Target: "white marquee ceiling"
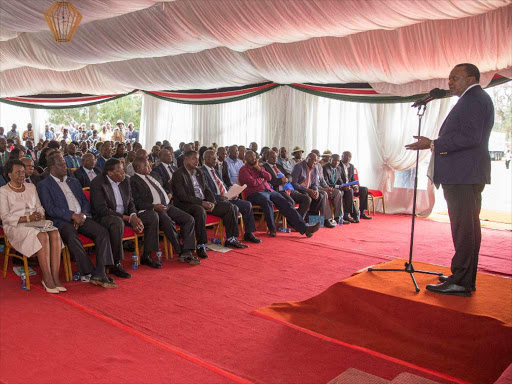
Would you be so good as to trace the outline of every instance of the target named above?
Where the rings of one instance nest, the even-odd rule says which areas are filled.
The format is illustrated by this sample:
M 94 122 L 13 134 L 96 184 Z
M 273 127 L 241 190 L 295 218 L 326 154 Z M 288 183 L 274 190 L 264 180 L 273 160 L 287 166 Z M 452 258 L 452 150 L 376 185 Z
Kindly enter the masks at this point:
M 43 16 L 44 11 L 53 4 L 54 0 L 1 0 L 0 8 L 0 96 L 74 92 L 99 94 L 122 93 L 137 89 L 153 90 L 204 89 L 243 85 L 267 81 L 282 83 L 306 82 L 327 83 L 369 82 L 378 90 L 402 95 L 424 92 L 434 83 L 442 84 L 453 65 L 462 62 L 474 62 L 483 73 L 509 73 L 512 66 L 512 0 L 177 0 L 157 3 L 153 0 L 73 0 L 73 4 L 85 16 L 71 43 L 58 43 L 53 40 Z

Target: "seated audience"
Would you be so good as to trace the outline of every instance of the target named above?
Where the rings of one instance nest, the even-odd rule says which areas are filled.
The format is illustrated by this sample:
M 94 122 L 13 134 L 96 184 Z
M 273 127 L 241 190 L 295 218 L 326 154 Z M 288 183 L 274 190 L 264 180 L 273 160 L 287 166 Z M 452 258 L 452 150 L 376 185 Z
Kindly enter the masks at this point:
M 354 220 L 358 221 L 357 217 L 368 220 L 373 218 L 366 215 L 364 211 L 368 209 L 368 188 L 357 184 L 350 187 L 354 191 L 354 196 L 359 197 L 359 209 L 360 213 L 355 212 L 353 203 L 349 212 L 345 211 L 345 214 L 350 214 Z M 354 172 L 354 166 L 350 163 L 352 156 L 349 151 L 345 151 L 342 155 L 341 162 L 341 178 L 343 183 L 347 183 L 355 181 Z
M 243 163 L 245 160 L 245 154 L 247 150 L 245 146 L 244 145 L 240 145 L 239 147 L 238 145 L 238 159 L 240 159 Z M 226 152 L 229 153 L 229 147 L 230 146 L 226 147 Z
M 82 163 L 82 159 L 78 156 L 76 154 L 76 146 L 72 143 L 70 143 L 67 147 L 67 152 L 68 154 L 64 157 L 67 168 L 74 169 L 78 168 L 80 167 Z
M 38 185 L 37 189 L 48 219 L 52 220 L 59 232 L 64 242 L 68 247 L 71 255 L 76 259 L 81 276 L 91 275 L 89 280 L 92 284 L 108 288 L 115 288 L 116 284 L 108 278 L 105 272 L 105 268 L 113 265 L 113 260 L 108 231 L 92 219 L 90 204 L 83 192 L 80 184 L 76 179 L 67 177 L 67 166 L 62 154 L 58 154 L 48 159 L 48 167 L 50 171 L 50 175 Z M 96 267 L 94 267 L 79 238 L 78 233 L 90 238 L 94 241 L 96 249 Z
M 244 164 L 243 161 L 238 158 L 239 153 L 237 145 L 231 145 L 228 152 L 229 156 L 225 160 L 227 164 L 228 171 L 228 175 L 231 182 L 231 184 L 239 184 L 238 179 L 239 171 Z
M 204 172 L 206 181 L 210 190 L 214 193 L 216 201 L 227 201 L 236 206 L 241 214 L 245 225 L 245 231 L 243 239 L 250 242 L 257 243 L 262 242 L 254 234 L 256 227 L 252 205 L 249 201 L 241 200 L 237 197 L 230 200 L 227 199 L 226 194 L 230 186 L 226 185 L 222 180 L 218 172 L 215 167 L 217 162 L 217 158 L 214 150 L 207 150 L 204 154 L 204 164 L 202 168 Z
M 7 140 L 4 138 L 0 138 L 0 167 L 4 167 L 7 163 L 9 159 L 10 156 L 10 152 L 8 152 L 7 147 Z
M 126 152 L 126 147 L 124 143 L 122 142 L 118 142 L 116 146 L 116 151 L 114 155 L 111 157 L 118 159 L 125 159 L 127 155 Z
M 25 166 L 25 183 L 29 183 L 33 184 L 37 186 L 37 185 L 42 179 L 40 176 L 34 173 L 34 161 L 27 157 L 25 157 L 21 159 L 21 160 Z
M 137 213 L 133 200 L 129 182 L 126 178 L 121 162 L 117 159 L 109 159 L 106 163 L 102 174 L 98 175 L 91 183 L 91 198 L 93 217 L 96 221 L 105 227 L 109 232 L 115 266 L 110 268 L 110 273 L 122 278 L 128 278 L 132 276 L 125 271 L 121 261 L 124 257 L 122 241 L 125 225 L 130 225 L 136 233 L 144 233 L 144 253 L 141 258 L 141 263 L 160 268 L 161 264 L 151 261 L 151 252 L 157 251 L 159 243 L 158 232 L 159 223 L 157 214 L 153 211 L 146 211 Z
M 137 157 L 138 158 L 148 159 L 147 151 L 141 148 L 142 149 L 138 149 L 135 153 L 135 156 L 134 161 Z M 131 162 L 125 167 L 126 171 L 126 174 L 130 177 L 134 176 L 135 175 L 135 171 L 133 165 L 133 160 L 132 162 Z
M 148 157 L 148 159 L 151 163 L 156 164 L 156 163 L 159 159 L 159 154 L 161 149 L 160 146 L 156 145 L 155 144 L 152 148 L 151 153 Z
M 248 149 L 253 151 L 256 155 L 258 152 L 258 144 L 255 142 L 251 142 Z
M 177 167 L 179 168 L 183 167 L 184 163 L 184 153 L 191 151 L 193 147 L 191 144 L 184 144 L 183 148 L 180 155 L 178 156 L 176 160 L 177 162 Z
M 159 227 L 171 243 L 175 250 L 179 255 L 181 261 L 199 265 L 200 261 L 192 254 L 195 249 L 194 220 L 192 216 L 171 204 L 170 195 L 166 192 L 162 186 L 158 176 L 154 174 L 150 175 L 151 169 L 150 163 L 147 159 L 138 157 L 134 160 L 133 165 L 135 172 L 134 176 L 130 178 L 130 183 L 132 190 L 134 203 L 136 208 L 139 212 L 144 210 L 155 211 L 159 218 Z M 183 244 L 180 243 L 176 227 L 176 223 L 181 227 L 180 231 Z
M 62 244 L 59 234 L 56 229 L 48 231 L 36 227 L 26 226 L 27 223 L 45 220 L 45 214 L 34 185 L 24 183 L 25 175 L 25 165 L 20 160 L 14 159 L 7 163 L 4 171 L 8 184 L 0 188 L 0 220 L 2 221 L 4 233 L 14 249 L 26 257 L 37 256 L 42 274 L 42 285 L 48 293 L 57 293 L 67 291 L 62 285 L 59 278 Z
M 173 195 L 174 200 L 177 207 L 192 215 L 195 221 L 195 229 L 197 244 L 197 255 L 203 258 L 207 258 L 206 248 L 205 244 L 207 243 L 206 220 L 207 213 L 216 216 L 221 217 L 226 231 L 227 239 L 223 245 L 236 248 L 248 248 L 236 239 L 238 235 L 238 208 L 234 205 L 224 201 L 216 202 L 215 196 L 206 183 L 203 173 L 198 167 L 198 155 L 196 151 L 189 151 L 184 153 L 184 166 L 180 168 L 175 172 L 172 183 Z
M 325 150 L 321 156 L 321 160 L 317 163 L 322 167 L 329 163 L 332 155 L 332 152 L 329 150 Z M 315 151 L 311 151 L 316 153 L 319 158 L 320 156 L 320 154 L 318 150 L 313 150 Z
M 333 214 L 330 207 L 327 193 L 319 188 L 318 184 L 319 180 L 318 172 L 316 167 L 317 161 L 317 155 L 314 153 L 310 153 L 306 159 L 295 165 L 292 174 L 292 184 L 295 189 L 300 192 L 308 195 L 312 200 L 310 208 L 310 211 L 315 213 L 319 211 L 324 218 L 324 227 L 331 228 L 336 227 L 336 223 L 333 218 Z
M 31 140 L 27 140 L 25 145 L 26 155 L 35 161 L 33 162 L 37 161 L 37 150 L 35 150 L 33 146 L 33 142 Z
M 93 154 L 87 153 L 82 156 L 82 165 L 72 174 L 80 183 L 82 188 L 89 188 L 92 180 L 98 175 L 102 172 L 100 168 L 96 167 L 96 160 Z
M 267 183 L 273 178 L 270 174 L 259 166 L 254 151 L 247 151 L 245 158 L 246 163 L 240 170 L 239 178 L 241 186 L 246 183 L 247 187 L 245 191 L 248 200 L 254 205 L 259 205 L 263 210 L 268 229 L 272 237 L 276 237 L 276 226 L 274 220 L 274 204 L 286 218 L 289 224 L 299 232 L 309 237 L 320 228 L 320 223 L 311 226 L 306 224 L 301 215 L 296 211 L 291 203 L 278 192 L 272 190 L 272 187 Z
M 343 206 L 342 211 L 345 210 L 351 211 L 353 204 L 353 192 L 351 188 L 347 187 L 342 187 L 341 170 L 339 166 L 340 162 L 340 156 L 337 154 L 333 154 L 330 159 L 330 162 L 323 166 L 323 178 L 329 187 L 333 188 L 340 191 L 341 197 L 343 202 Z M 347 215 L 343 214 L 342 219 L 344 224 L 349 224 L 355 221 Z M 338 217 L 335 211 L 335 221 Z M 340 219 L 336 220 L 339 222 Z
M 172 193 L 172 180 L 173 174 L 178 170 L 172 163 L 172 150 L 162 149 L 159 154 L 160 162 L 153 170 L 153 174 L 154 173 L 158 174 L 162 182 L 163 187 L 167 193 Z
M 278 192 L 289 201 L 292 205 L 299 204 L 298 211 L 300 215 L 304 218 L 310 207 L 312 199 L 307 195 L 295 190 L 283 190 L 283 188 L 287 183 L 291 183 L 291 175 L 280 165 L 276 163 L 277 153 L 273 151 L 267 152 L 267 162 L 262 166 L 273 178 L 268 182 L 272 186 L 273 190 Z M 277 174 L 282 174 L 282 177 L 278 177 Z

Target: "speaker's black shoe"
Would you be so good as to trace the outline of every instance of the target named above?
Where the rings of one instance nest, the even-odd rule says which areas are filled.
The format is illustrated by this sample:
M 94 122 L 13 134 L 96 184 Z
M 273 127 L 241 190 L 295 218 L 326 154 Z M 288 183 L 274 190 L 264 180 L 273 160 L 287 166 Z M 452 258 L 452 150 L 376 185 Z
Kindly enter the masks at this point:
M 471 291 L 465 287 L 454 284 L 447 281 L 438 285 L 430 284 L 425 287 L 428 291 L 440 294 L 448 295 L 452 295 L 464 297 L 471 297 Z

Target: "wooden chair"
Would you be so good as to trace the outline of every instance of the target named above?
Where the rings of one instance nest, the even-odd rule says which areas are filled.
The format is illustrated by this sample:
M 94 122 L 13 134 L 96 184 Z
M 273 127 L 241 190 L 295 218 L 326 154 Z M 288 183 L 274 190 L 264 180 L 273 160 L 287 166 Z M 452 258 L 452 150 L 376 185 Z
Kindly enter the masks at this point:
M 3 237 L 5 242 L 4 255 L 3 278 L 6 278 L 9 261 L 9 257 L 13 257 L 19 259 L 23 261 L 24 269 L 26 280 L 26 289 L 30 291 L 30 283 L 28 262 L 28 258 L 25 256 L 16 254 L 16 250 L 12 246 L 8 240 L 4 232 L 2 227 L 0 227 L 0 237 Z M 66 282 L 70 282 L 72 275 L 70 276 L 68 272 L 69 269 L 68 260 L 66 257 L 64 250 L 63 249 L 62 254 L 65 276 Z
M 368 192 L 368 211 L 370 211 L 370 202 L 371 202 L 373 210 L 373 215 L 375 215 L 376 209 L 375 204 L 377 199 L 382 201 L 382 205 L 383 213 L 385 213 L 385 204 L 384 197 L 382 192 L 378 190 L 369 189 Z

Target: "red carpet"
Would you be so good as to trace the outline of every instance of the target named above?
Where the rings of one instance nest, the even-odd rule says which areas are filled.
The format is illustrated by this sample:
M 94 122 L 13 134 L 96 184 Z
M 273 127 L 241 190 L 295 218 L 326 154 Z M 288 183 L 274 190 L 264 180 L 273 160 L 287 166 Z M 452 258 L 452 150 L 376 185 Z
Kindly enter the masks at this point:
M 335 284 L 319 295 L 301 302 L 279 303 L 260 309 L 258 313 L 352 344 L 364 347 L 424 367 L 472 382 L 479 383 L 494 382 L 512 361 L 512 279 L 481 274 L 477 278 L 478 290 L 468 299 L 438 295 L 424 290 L 419 293 L 415 292 L 408 274 L 397 272 L 364 272 Z M 418 262 L 414 268 L 430 271 L 449 273 L 449 269 Z M 437 282 L 437 277 L 416 273 L 417 282 L 421 285 Z M 379 266 L 385 268 L 403 268 L 404 260 L 395 260 Z
M 0 381 L 7 383 L 76 383 L 80 382 L 131 383 L 161 382 L 196 383 L 234 382 L 246 380 L 257 383 L 325 383 L 352 367 L 390 380 L 405 371 L 444 383 L 451 382 L 411 367 L 343 345 L 318 338 L 250 314 L 256 309 L 274 302 L 306 299 L 326 290 L 331 285 L 368 265 L 405 255 L 400 250 L 408 240 L 410 217 L 402 216 L 377 215 L 372 221 L 319 231 L 313 238 L 307 239 L 295 233 L 278 235 L 276 240 L 260 233 L 263 243 L 244 250 L 221 254 L 210 252 L 210 258 L 197 267 L 186 265 L 173 260 L 165 263 L 162 271 L 141 267 L 130 280 L 116 279 L 120 288 L 107 291 L 89 284 L 73 282 L 64 285 L 70 290 L 55 297 L 39 291 L 24 292 L 19 289 L 19 279 L 1 279 L 0 348 Z M 511 254 L 510 233 L 486 230 L 482 247 L 482 264 L 503 274 L 510 273 Z M 452 253 L 449 225 L 417 220 L 418 258 L 424 260 L 430 257 L 429 236 L 436 236 L 440 245 L 436 258 L 448 264 Z M 20 372 L 20 363 L 30 368 Z M 33 329 L 29 334 L 24 335 L 23 329 Z M 38 286 L 39 279 L 35 276 L 33 283 Z M 87 363 L 74 369 L 82 360 Z

